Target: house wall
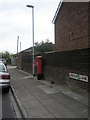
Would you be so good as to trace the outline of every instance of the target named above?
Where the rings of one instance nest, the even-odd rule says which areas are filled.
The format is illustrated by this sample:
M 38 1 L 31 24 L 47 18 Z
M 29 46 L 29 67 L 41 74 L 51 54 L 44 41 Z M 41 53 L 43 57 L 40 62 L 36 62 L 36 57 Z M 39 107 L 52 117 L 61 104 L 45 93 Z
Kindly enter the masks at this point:
M 57 18 L 55 22 L 55 51 L 68 51 L 78 49 L 88 48 L 88 2 L 67 2 L 63 3 L 58 14 Z

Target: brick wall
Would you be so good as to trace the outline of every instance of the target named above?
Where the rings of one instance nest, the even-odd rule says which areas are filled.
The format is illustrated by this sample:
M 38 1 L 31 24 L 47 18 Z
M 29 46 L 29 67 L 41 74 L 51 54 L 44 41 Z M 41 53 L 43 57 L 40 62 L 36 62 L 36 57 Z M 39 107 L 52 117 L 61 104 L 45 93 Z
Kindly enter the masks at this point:
M 19 53 L 16 59 L 16 63 L 18 68 L 21 69 L 22 69 L 22 57 L 23 53 Z
M 74 91 L 84 95 L 87 93 L 88 87 L 88 83 L 86 82 L 84 82 L 72 79 L 69 78 L 69 73 L 74 73 L 88 76 L 88 65 L 89 65 L 88 61 L 89 57 L 88 59 L 88 54 L 90 51 L 90 49 L 79 49 L 81 50 L 65 51 L 58 52 L 46 54 L 43 55 L 43 62 L 44 66 L 43 64 L 44 79 L 48 80 L 46 81 L 52 81 L 52 80 L 56 83 L 54 84 L 59 84 L 67 86 L 69 88 Z
M 25 71 L 28 71 L 26 72 L 32 73 L 32 55 L 29 54 L 31 53 L 26 53 L 23 58 L 22 64 L 24 72 Z
M 72 79 L 69 78 L 69 73 L 73 73 L 72 72 L 77 74 L 86 75 L 88 76 L 88 72 L 89 60 L 90 59 L 88 55 L 89 52 L 90 54 L 90 49 L 78 49 L 80 50 L 65 51 L 49 53 L 43 54 L 43 71 L 44 79 L 45 79 L 50 82 L 51 81 L 53 80 L 55 83 L 56 84 L 61 84 L 66 86 L 72 90 L 76 92 L 80 92 L 78 93 L 86 95 L 85 94 L 87 93 L 88 87 L 88 83 L 80 81 L 79 81 Z M 32 55 L 29 54 L 31 53 L 21 53 L 20 55 L 19 53 L 18 60 L 18 67 L 21 69 L 30 73 L 32 73 Z
M 66 2 L 64 3 L 63 3 L 59 12 L 57 18 L 55 22 L 55 50 L 58 51 L 67 51 L 76 49 L 80 49 L 87 48 L 88 46 L 88 2 Z
M 23 52 L 19 53 L 17 60 L 17 66 L 18 68 L 28 72 L 31 73 L 32 73 L 32 55 L 28 52 Z

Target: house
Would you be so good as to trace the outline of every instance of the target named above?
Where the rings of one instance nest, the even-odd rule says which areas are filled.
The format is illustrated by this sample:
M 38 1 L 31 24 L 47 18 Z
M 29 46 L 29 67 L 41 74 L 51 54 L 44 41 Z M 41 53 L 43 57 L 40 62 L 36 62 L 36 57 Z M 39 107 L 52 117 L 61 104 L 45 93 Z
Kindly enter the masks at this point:
M 55 51 L 69 51 L 74 50 L 87 48 L 89 47 L 88 44 L 88 2 L 60 2 L 54 17 L 53 20 L 54 25 L 55 23 Z

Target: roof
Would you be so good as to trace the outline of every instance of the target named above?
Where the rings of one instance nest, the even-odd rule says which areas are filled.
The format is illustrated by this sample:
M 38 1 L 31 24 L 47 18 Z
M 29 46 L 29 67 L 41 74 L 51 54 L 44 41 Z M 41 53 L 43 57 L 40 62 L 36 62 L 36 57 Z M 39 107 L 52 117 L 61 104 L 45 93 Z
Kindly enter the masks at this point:
M 52 21 L 52 23 L 55 23 L 57 16 L 60 10 L 61 6 L 63 2 L 63 0 L 60 0 L 58 7 L 54 16 L 54 17 Z
M 26 49 L 20 52 L 32 52 L 32 47 L 30 47 Z

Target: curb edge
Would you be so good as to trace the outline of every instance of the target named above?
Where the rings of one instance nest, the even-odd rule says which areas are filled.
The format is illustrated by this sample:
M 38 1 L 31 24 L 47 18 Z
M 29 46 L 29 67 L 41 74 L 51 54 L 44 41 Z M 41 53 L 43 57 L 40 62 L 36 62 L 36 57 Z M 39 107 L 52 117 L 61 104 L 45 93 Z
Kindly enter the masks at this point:
M 23 119 L 25 120 L 25 118 L 28 118 L 28 115 L 25 110 L 21 102 L 18 98 L 12 85 L 10 85 L 11 92 L 13 95 L 17 105 L 19 109 Z

